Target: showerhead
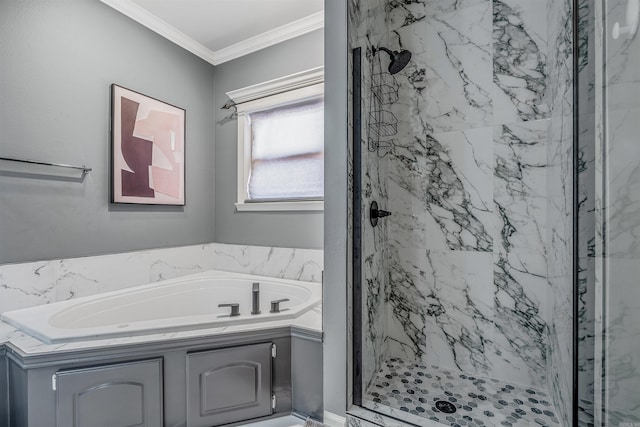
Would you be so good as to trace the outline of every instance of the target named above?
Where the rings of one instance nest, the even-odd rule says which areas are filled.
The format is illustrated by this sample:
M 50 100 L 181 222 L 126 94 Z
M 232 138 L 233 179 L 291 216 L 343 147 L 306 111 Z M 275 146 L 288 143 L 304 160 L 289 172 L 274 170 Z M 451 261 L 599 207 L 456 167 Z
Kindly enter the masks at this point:
M 404 69 L 410 60 L 412 56 L 411 52 L 407 50 L 397 51 L 392 51 L 385 47 L 378 47 L 377 50 L 374 46 L 373 50 L 373 54 L 377 53 L 377 51 L 381 50 L 389 54 L 391 60 L 388 69 L 389 73 L 393 75 Z

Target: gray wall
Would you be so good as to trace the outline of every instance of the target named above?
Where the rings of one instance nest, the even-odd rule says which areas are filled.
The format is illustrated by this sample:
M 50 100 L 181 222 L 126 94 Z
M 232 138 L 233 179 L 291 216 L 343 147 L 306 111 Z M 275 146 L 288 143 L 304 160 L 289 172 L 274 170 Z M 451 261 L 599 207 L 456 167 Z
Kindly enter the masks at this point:
M 348 93 L 347 82 L 347 2 L 326 0 L 325 5 L 325 189 L 332 191 L 325 191 L 325 216 L 323 302 L 324 357 L 323 364 L 324 410 L 339 415 L 344 415 L 347 405 L 347 224 L 347 100 Z
M 307 212 L 235 212 L 237 185 L 237 120 L 229 118 L 233 111 L 219 108 L 227 102 L 226 92 L 323 65 L 323 31 L 319 30 L 288 41 L 284 42 L 215 67 L 215 103 L 216 125 L 215 129 L 216 147 L 215 180 L 216 184 L 215 217 L 216 242 L 234 244 L 246 244 L 318 249 L 323 247 L 323 215 L 321 211 Z M 331 187 L 325 185 L 325 191 Z
M 94 169 L 82 183 L 13 175 L 0 172 L 0 263 L 68 257 L 209 242 L 214 241 L 214 143 L 213 66 L 205 62 L 96 0 L 64 0 L 58 1 L 23 0 L 0 2 L 0 59 L 1 65 L 0 92 L 0 156 L 26 158 L 88 166 Z M 110 83 L 115 83 L 187 109 L 186 171 L 186 207 L 109 206 L 109 153 Z

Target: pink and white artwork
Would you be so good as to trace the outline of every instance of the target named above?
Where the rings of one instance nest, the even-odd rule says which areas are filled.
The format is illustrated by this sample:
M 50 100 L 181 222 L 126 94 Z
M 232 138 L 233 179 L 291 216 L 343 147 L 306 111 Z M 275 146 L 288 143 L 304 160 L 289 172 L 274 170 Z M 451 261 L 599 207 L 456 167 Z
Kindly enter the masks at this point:
M 113 84 L 112 89 L 112 181 L 111 202 L 118 203 L 177 205 L 185 205 L 185 110 Z

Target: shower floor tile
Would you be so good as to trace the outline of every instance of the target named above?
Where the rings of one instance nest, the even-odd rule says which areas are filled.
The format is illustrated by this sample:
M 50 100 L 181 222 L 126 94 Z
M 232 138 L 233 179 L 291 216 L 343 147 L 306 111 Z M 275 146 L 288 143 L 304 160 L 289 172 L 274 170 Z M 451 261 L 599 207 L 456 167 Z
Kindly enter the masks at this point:
M 398 417 L 420 426 L 420 419 L 426 419 L 451 426 L 560 426 L 553 406 L 546 392 L 494 379 L 475 376 L 397 358 L 393 358 L 386 361 L 363 396 L 363 406 Z M 446 413 L 445 410 L 456 408 L 455 413 Z

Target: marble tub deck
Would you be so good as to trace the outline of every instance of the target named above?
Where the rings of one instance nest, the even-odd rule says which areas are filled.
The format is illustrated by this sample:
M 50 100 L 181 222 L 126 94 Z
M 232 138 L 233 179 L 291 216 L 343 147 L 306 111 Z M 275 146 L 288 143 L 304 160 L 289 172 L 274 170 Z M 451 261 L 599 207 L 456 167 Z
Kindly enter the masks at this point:
M 126 337 L 97 339 L 73 342 L 47 344 L 4 322 L 0 321 L 0 351 L 4 344 L 8 348 L 19 352 L 26 356 L 104 348 L 135 344 L 166 342 L 179 339 L 206 337 L 235 333 L 265 330 L 274 328 L 287 327 L 296 328 L 318 332 L 322 331 L 322 306 L 318 305 L 297 318 L 235 325 L 230 326 L 191 330 Z
M 395 417 L 416 425 L 424 425 L 427 420 L 450 426 L 560 426 L 555 410 L 547 393 L 539 390 L 489 378 L 483 378 L 397 358 L 393 358 L 386 361 L 363 396 L 363 406 L 381 413 Z M 456 407 L 456 413 L 446 414 L 435 407 L 435 401 L 447 401 Z

